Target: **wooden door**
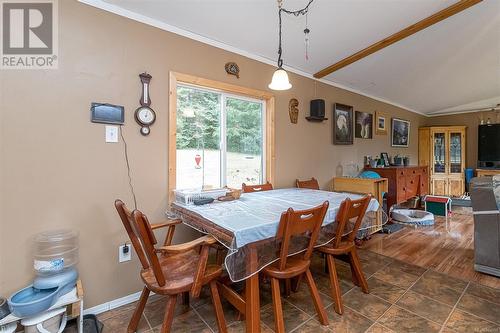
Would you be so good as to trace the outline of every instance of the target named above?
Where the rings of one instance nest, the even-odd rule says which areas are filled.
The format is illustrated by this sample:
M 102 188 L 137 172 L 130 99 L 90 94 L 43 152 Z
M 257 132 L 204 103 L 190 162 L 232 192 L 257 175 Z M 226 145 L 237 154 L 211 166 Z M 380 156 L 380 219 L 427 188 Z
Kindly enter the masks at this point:
M 454 197 L 459 197 L 463 195 L 464 193 L 464 180 L 461 178 L 457 178 L 451 177 L 449 178 L 448 179 L 448 184 L 447 195 Z
M 431 180 L 431 193 L 434 195 L 447 195 L 448 190 L 447 185 L 447 179 L 444 177 L 432 177 Z

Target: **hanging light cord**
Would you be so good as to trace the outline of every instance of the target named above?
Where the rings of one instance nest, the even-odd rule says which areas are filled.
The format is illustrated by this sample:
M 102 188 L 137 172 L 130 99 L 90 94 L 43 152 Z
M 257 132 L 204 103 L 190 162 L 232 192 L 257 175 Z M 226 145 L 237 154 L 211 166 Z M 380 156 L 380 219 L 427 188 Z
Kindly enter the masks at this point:
M 282 56 L 282 12 L 287 13 L 285 14 L 293 15 L 296 17 L 300 16 L 305 15 L 308 13 L 310 5 L 312 4 L 314 0 L 309 0 L 308 4 L 303 8 L 299 10 L 293 11 L 288 10 L 282 7 L 283 0 L 277 0 L 278 2 L 278 6 L 279 12 L 278 10 L 279 22 L 279 37 L 278 58 L 278 67 L 281 68 L 283 63 Z

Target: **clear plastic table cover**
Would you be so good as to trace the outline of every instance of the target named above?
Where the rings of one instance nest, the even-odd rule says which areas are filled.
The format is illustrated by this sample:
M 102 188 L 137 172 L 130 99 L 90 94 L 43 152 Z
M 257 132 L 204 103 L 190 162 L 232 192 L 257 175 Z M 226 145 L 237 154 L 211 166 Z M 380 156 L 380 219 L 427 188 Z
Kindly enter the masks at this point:
M 280 244 L 274 239 L 280 219 L 281 214 L 291 207 L 296 210 L 308 209 L 320 205 L 325 201 L 329 201 L 329 208 L 326 214 L 316 246 L 321 246 L 331 241 L 335 236 L 336 227 L 335 218 L 341 203 L 345 198 L 358 199 L 364 196 L 357 194 L 332 192 L 306 189 L 290 188 L 268 191 L 242 194 L 241 199 L 228 202 L 215 202 L 211 204 L 199 206 L 176 203 L 180 207 L 195 213 L 223 229 L 230 231 L 234 236 L 231 242 L 220 239 L 214 235 L 229 250 L 225 259 L 225 266 L 232 281 L 242 281 L 278 259 Z M 380 205 L 376 199 L 372 199 L 369 205 L 360 230 L 372 228 L 376 223 L 376 218 Z M 290 248 L 289 255 L 297 254 L 306 248 L 309 239 L 306 235 L 294 239 Z M 251 248 L 257 251 L 257 263 L 249 265 L 249 252 Z M 200 224 L 195 225 L 181 216 L 186 224 L 204 233 L 209 233 L 209 230 L 204 230 Z M 348 234 L 352 229 L 354 222 L 353 220 L 346 229 Z M 388 219 L 385 215 L 383 223 Z

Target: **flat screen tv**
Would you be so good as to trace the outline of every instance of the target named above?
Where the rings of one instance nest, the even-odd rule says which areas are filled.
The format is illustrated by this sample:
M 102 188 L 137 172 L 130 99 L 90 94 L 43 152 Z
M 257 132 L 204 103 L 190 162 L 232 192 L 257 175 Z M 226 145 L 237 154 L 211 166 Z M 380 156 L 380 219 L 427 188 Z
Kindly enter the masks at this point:
M 495 168 L 500 168 L 500 124 L 487 124 L 483 125 L 479 125 L 478 132 L 478 167 Z

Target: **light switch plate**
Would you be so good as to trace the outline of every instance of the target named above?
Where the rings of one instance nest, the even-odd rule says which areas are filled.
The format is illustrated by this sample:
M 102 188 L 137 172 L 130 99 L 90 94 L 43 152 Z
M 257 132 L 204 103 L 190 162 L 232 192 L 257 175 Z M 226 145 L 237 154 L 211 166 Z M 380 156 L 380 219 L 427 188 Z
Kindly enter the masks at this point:
M 105 128 L 105 139 L 106 143 L 117 143 L 118 141 L 118 126 L 112 126 L 106 125 Z

